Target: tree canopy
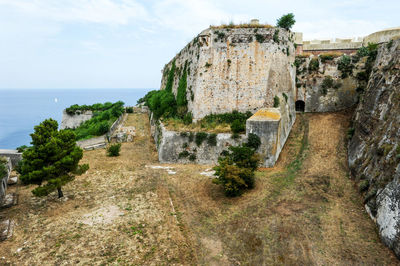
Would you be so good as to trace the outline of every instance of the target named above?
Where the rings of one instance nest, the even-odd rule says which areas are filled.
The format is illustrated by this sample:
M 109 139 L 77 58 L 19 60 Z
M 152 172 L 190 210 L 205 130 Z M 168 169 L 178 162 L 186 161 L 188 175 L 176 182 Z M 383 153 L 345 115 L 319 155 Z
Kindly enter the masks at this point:
M 285 15 L 284 15 L 280 18 L 277 21 L 277 26 L 283 28 L 287 30 L 290 30 L 295 23 L 296 22 L 294 18 L 294 14 L 293 13 L 289 13 Z
M 83 150 L 76 145 L 75 134 L 69 130 L 62 130 L 58 131 L 58 122 L 52 119 L 48 119 L 34 127 L 34 133 L 31 134 L 32 142 L 32 146 L 24 150 L 23 154 L 23 158 L 19 165 L 20 179 L 25 184 L 35 184 L 39 186 L 31 192 L 37 196 L 43 196 L 47 195 L 53 191 L 58 190 L 58 196 L 63 197 L 61 187 L 73 179 L 76 172 L 82 172 L 78 164 L 83 155 Z M 87 170 L 88 164 L 83 167 Z

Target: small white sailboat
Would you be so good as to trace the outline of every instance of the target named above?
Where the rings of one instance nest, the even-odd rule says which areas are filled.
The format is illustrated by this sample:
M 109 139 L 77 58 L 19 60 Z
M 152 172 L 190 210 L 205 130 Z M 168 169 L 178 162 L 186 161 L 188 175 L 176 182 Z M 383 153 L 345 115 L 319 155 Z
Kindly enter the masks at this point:
M 58 103 L 58 98 L 55 98 L 54 101 L 56 103 Z

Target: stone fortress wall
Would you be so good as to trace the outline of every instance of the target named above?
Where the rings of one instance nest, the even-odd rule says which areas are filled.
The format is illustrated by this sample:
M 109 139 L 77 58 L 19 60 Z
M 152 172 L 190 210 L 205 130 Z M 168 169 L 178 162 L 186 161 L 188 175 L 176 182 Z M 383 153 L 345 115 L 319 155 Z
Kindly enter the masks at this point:
M 294 82 L 295 78 L 295 68 L 293 64 L 295 57 L 295 51 L 293 43 L 294 34 L 283 29 L 277 29 L 269 27 L 263 28 L 225 28 L 213 27 L 203 31 L 174 57 L 164 68 L 160 89 L 164 89 L 167 82 L 169 72 L 174 61 L 176 68 L 173 85 L 173 91 L 176 96 L 179 80 L 187 63 L 187 89 L 188 111 L 192 112 L 194 120 L 198 120 L 209 114 L 227 113 L 236 110 L 243 112 L 250 111 L 254 112 L 260 108 L 273 106 L 273 100 L 275 96 L 281 93 L 294 96 L 295 92 Z
M 263 165 L 269 167 L 274 165 L 285 142 L 296 117 L 295 110 L 295 78 L 296 72 L 294 64 L 295 57 L 294 38 L 294 33 L 283 29 L 260 25 L 254 25 L 254 27 L 211 27 L 203 31 L 187 45 L 164 67 L 161 85 L 161 89 L 165 89 L 170 71 L 175 63 L 175 69 L 172 90 L 176 96 L 179 81 L 185 70 L 187 71 L 187 91 L 188 111 L 192 113 L 194 122 L 210 114 L 228 113 L 236 110 L 240 112 L 250 111 L 255 114 L 247 125 L 247 133 L 259 134 L 262 142 L 261 155 L 263 159 Z M 162 133 L 158 149 L 160 162 L 185 162 L 186 159 L 179 160 L 183 138 L 177 133 L 157 130 Z M 217 135 L 217 147 L 203 147 L 197 148 L 197 163 L 216 163 L 219 153 L 214 151 L 224 148 L 231 144 L 226 135 Z M 276 119 L 269 116 L 257 114 L 260 109 L 268 109 L 272 113 L 276 113 Z M 277 98 L 280 103 L 278 107 L 273 105 Z M 214 154 L 214 156 L 202 156 L 203 153 Z M 156 140 L 160 138 L 158 134 L 154 134 Z M 270 141 L 274 145 L 267 145 Z
M 354 52 L 362 46 L 366 46 L 370 43 L 381 43 L 386 42 L 393 38 L 400 37 L 400 27 L 382 30 L 371 34 L 365 37 L 347 38 L 343 39 L 337 38 L 333 40 L 328 39 L 322 40 L 317 40 L 303 41 L 303 33 L 295 33 L 295 42 L 297 45 L 296 54 L 311 53 L 317 55 L 324 52 L 333 51 L 343 52 L 344 53 L 349 54 Z

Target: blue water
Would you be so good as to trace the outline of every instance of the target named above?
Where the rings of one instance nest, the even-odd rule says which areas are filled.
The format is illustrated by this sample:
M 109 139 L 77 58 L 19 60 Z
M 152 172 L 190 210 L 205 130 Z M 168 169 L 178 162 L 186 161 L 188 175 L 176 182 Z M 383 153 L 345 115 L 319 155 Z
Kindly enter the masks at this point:
M 31 139 L 29 134 L 33 132 L 33 127 L 48 118 L 52 118 L 61 123 L 62 111 L 73 104 L 89 104 L 109 102 L 123 101 L 126 106 L 131 106 L 136 105 L 137 100 L 145 95 L 150 89 L 9 89 L 0 89 L 0 149 L 13 149 L 22 145 L 29 145 Z

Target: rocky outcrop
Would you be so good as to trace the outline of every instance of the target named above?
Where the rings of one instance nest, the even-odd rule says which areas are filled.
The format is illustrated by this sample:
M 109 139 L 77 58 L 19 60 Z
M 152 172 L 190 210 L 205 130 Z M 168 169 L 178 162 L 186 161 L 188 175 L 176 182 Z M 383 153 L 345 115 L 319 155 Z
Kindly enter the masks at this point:
M 74 129 L 78 127 L 84 122 L 92 118 L 93 116 L 93 112 L 91 111 L 83 111 L 73 115 L 69 114 L 64 110 L 63 112 L 62 121 L 60 127 L 61 131 L 63 129 Z
M 350 136 L 354 133 L 349 144 L 349 164 L 352 174 L 359 183 L 359 190 L 364 193 L 366 208 L 372 218 L 377 224 L 382 241 L 392 249 L 400 258 L 400 39 L 380 45 L 375 63 L 365 92 L 355 112 L 353 126 L 349 131 Z

